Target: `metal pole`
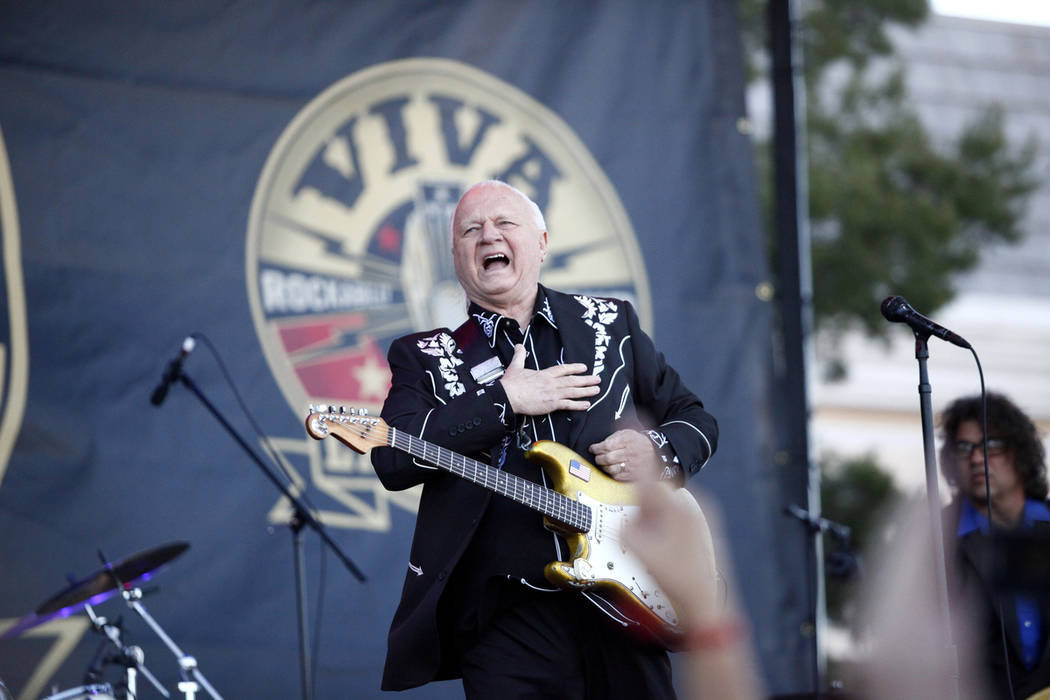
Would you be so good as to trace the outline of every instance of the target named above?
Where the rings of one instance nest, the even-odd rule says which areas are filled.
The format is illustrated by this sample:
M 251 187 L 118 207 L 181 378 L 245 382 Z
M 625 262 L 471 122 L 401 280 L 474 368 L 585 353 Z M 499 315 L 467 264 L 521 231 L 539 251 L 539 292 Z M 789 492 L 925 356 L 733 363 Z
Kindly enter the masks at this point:
M 812 463 L 809 446 L 809 407 L 806 387 L 810 352 L 809 339 L 812 328 L 812 281 L 809 238 L 807 161 L 805 155 L 805 88 L 801 51 L 796 38 L 797 6 L 792 0 L 769 0 L 768 10 L 773 98 L 774 225 L 777 244 L 777 280 L 778 324 L 775 337 L 780 347 L 773 360 L 774 380 L 781 418 L 776 455 L 783 505 L 805 502 L 808 512 L 820 517 L 820 470 Z M 800 662 L 807 656 L 813 695 L 819 694 L 824 668 L 822 629 L 825 617 L 822 537 L 800 530 L 801 539 L 794 544 L 799 558 L 806 561 L 805 595 L 809 610 L 797 626 L 798 644 L 810 647 L 799 652 Z
M 931 396 L 932 390 L 928 375 L 927 362 L 929 355 L 926 335 L 916 332 L 916 357 L 919 367 L 919 383 L 918 388 L 924 450 L 927 501 L 936 563 L 935 574 L 943 638 L 947 652 L 947 658 L 951 666 L 952 698 L 959 698 L 959 677 L 958 660 L 952 631 L 947 583 L 947 560 L 945 555 L 939 486 L 935 449 L 935 437 Z
M 296 575 L 297 612 L 298 618 L 301 691 L 303 700 L 310 700 L 310 655 L 308 631 L 306 619 L 307 615 L 307 602 L 305 565 L 303 553 L 302 531 L 303 523 L 296 514 L 291 525 L 292 533 Z

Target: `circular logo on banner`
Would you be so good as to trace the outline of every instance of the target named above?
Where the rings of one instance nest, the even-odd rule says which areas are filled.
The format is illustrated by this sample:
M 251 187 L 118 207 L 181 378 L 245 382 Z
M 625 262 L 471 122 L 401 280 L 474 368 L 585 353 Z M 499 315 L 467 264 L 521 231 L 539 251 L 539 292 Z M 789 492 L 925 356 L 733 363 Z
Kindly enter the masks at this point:
M 2 481 L 21 426 L 25 408 L 28 382 L 28 340 L 25 291 L 22 268 L 20 233 L 14 187 L 2 130 L 0 130 L 0 288 L 3 292 L 0 296 L 0 483 Z
M 311 101 L 284 131 L 268 159 L 255 192 L 247 234 L 247 283 L 254 323 L 269 364 L 288 402 L 297 414 L 310 402 L 378 409 L 386 397 L 390 375 L 384 354 L 395 337 L 440 326 L 454 328 L 466 318 L 466 303 L 453 271 L 449 222 L 461 192 L 478 180 L 501 179 L 521 189 L 539 204 L 548 222 L 550 251 L 540 281 L 557 290 L 631 299 L 645 324 L 651 316 L 648 285 L 634 233 L 618 196 L 587 149 L 559 117 L 519 90 L 471 66 L 445 59 L 409 59 L 380 64 L 346 77 Z

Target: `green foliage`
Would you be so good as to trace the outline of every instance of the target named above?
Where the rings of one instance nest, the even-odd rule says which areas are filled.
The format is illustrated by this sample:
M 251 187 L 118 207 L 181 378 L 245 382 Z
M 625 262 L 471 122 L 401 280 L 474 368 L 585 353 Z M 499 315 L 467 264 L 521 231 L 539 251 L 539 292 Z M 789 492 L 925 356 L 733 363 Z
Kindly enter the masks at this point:
M 858 69 L 863 69 L 872 57 L 885 56 L 893 54 L 893 47 L 886 33 L 887 22 L 893 22 L 914 27 L 928 17 L 927 0 L 813 0 L 802 5 L 807 9 L 802 26 L 807 80 L 811 85 L 818 84 L 827 68 L 842 59 Z
M 1034 144 L 1012 154 L 1004 137 L 1001 111 L 989 107 L 949 149 L 936 148 L 916 114 L 906 105 L 900 72 L 895 72 L 879 88 L 850 83 L 837 109 L 811 99 L 808 122 L 811 241 L 815 317 L 826 326 L 844 326 L 858 319 L 872 335 L 886 329 L 878 310 L 880 301 L 890 293 L 901 293 L 919 308 L 934 310 L 952 299 L 954 276 L 977 265 L 981 248 L 992 241 L 1016 242 L 1021 239 L 1020 221 L 1027 196 L 1037 184 L 1031 174 Z
M 913 26 L 922 22 L 928 12 L 925 0 L 809 0 L 801 26 L 806 83 L 807 140 L 814 318 L 817 328 L 834 332 L 859 322 L 873 336 L 887 332 L 878 310 L 881 300 L 890 293 L 905 295 L 913 305 L 930 313 L 953 298 L 955 276 L 977 265 L 981 248 L 992 242 L 1017 242 L 1023 235 L 1019 226 L 1030 193 L 1038 185 L 1032 169 L 1037 145 L 1032 141 L 1013 150 L 1004 137 L 1002 111 L 991 105 L 950 144 L 935 143 L 909 103 L 903 75 L 885 30 L 891 22 Z M 739 9 L 753 76 L 765 57 L 754 52 L 765 43 L 766 0 L 740 0 Z M 759 173 L 768 174 L 768 144 L 758 144 Z M 767 188 L 762 197 L 767 206 L 771 199 Z M 764 177 L 763 188 L 771 187 L 770 178 Z M 770 232 L 771 251 L 775 254 L 775 242 Z

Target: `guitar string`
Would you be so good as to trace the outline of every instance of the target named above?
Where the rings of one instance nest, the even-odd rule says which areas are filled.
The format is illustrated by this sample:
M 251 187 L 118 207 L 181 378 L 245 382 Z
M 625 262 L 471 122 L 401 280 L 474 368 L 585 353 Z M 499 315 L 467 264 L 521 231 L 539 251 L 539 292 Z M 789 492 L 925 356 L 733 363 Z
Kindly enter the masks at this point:
M 391 432 L 396 430 L 385 424 L 368 424 L 344 422 L 333 416 L 328 416 L 327 422 L 340 426 L 352 434 L 378 445 L 390 446 L 404 450 L 464 478 L 487 487 L 522 504 L 535 507 L 545 515 L 583 532 L 589 531 L 593 526 L 591 508 L 560 493 L 516 476 L 503 472 L 464 456 L 405 433 Z M 408 447 L 396 444 L 398 435 L 404 435 Z M 467 476 L 468 465 L 473 471 L 473 477 Z M 432 458 L 427 452 L 430 447 L 436 454 Z M 455 464 L 457 456 L 462 464 Z
M 593 512 L 592 508 L 561 493 L 519 478 L 496 470 L 487 465 L 406 433 L 401 432 L 408 444 L 406 451 L 442 467 L 461 477 L 490 488 L 500 494 L 525 505 L 533 505 L 570 526 L 577 527 L 586 532 L 596 527 L 593 522 L 587 527 L 585 508 Z M 341 426 L 358 437 L 377 444 L 398 448 L 397 433 L 393 433 L 394 429 L 384 423 L 371 425 L 359 423 L 347 423 L 336 420 L 329 420 L 335 424 Z M 603 538 L 623 549 L 622 539 L 616 529 L 600 533 Z M 433 448 L 434 456 L 428 455 L 428 448 Z M 472 469 L 473 477 L 467 475 L 467 468 Z M 456 465 L 457 457 L 463 464 Z M 551 500 L 557 500 L 553 506 Z
M 334 419 L 329 421 L 342 427 L 352 434 L 374 444 L 394 447 L 418 456 L 415 451 L 396 444 L 398 435 L 404 435 L 410 447 L 422 452 L 422 458 L 437 464 L 457 475 L 466 478 L 466 470 L 469 465 L 475 473 L 472 481 L 487 485 L 492 471 L 496 471 L 495 479 L 498 485 L 501 476 L 515 488 L 519 487 L 533 491 L 536 486 L 549 492 L 540 491 L 540 496 L 558 499 L 571 510 L 577 510 L 593 515 L 593 510 L 590 506 L 574 500 L 557 491 L 553 491 L 518 477 L 514 477 L 519 483 L 512 482 L 508 477 L 512 476 L 477 461 L 405 433 L 400 433 L 384 423 L 371 425 L 356 423 L 347 423 Z M 627 555 L 627 550 L 623 544 L 619 528 L 611 528 L 607 531 L 591 517 L 585 519 L 586 527 L 580 528 L 583 533 L 590 533 L 597 539 L 604 539 Z M 497 492 L 529 506 L 526 501 L 516 498 L 508 491 L 506 482 L 502 490 Z M 426 450 L 431 446 L 437 458 L 428 457 Z M 562 517 L 562 522 L 575 527 L 580 525 Z M 644 606 L 659 617 L 660 613 L 641 602 Z M 457 457 L 460 461 L 459 471 L 455 471 Z M 477 477 L 478 470 L 485 476 Z M 521 498 L 525 498 L 523 491 Z

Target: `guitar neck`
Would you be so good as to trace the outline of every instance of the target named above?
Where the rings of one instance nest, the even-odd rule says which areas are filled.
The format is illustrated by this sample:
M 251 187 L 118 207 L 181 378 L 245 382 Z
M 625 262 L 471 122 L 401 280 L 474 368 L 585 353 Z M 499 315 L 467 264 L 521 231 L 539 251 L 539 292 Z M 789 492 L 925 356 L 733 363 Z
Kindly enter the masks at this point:
M 553 520 L 583 533 L 590 529 L 591 513 L 589 507 L 554 490 L 528 480 L 495 468 L 437 445 L 395 429 L 390 428 L 387 441 L 388 445 L 482 487 L 526 506 Z

